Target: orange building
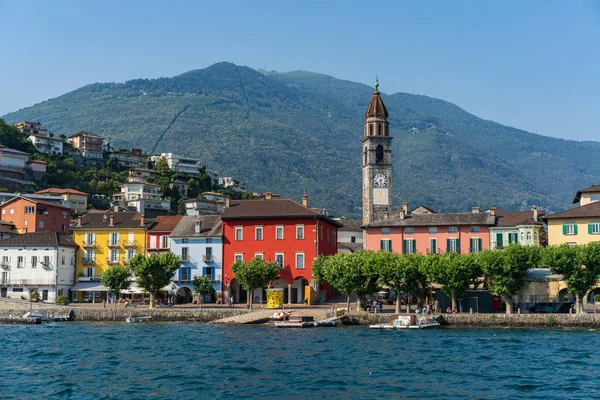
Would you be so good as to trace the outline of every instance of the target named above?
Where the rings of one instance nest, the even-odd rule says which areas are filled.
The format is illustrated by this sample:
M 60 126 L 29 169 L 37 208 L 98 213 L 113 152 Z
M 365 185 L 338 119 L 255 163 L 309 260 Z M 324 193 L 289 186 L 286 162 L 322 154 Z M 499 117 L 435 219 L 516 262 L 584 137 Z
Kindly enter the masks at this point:
M 71 213 L 69 208 L 62 205 L 45 201 L 18 196 L 0 205 L 1 220 L 13 223 L 19 233 L 46 232 L 55 232 L 70 233 L 70 221 Z
M 69 139 L 73 147 L 79 151 L 83 157 L 98 158 L 102 158 L 103 154 L 104 138 L 98 135 L 83 131 L 69 137 Z

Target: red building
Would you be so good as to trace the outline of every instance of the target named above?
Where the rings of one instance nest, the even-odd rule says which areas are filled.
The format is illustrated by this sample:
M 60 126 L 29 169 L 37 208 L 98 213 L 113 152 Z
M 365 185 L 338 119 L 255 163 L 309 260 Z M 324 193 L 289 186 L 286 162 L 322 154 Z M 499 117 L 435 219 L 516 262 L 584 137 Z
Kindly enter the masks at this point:
M 164 252 L 170 250 L 170 241 L 169 236 L 173 230 L 182 218 L 182 216 L 157 216 L 155 221 L 147 231 L 147 235 L 146 238 L 147 242 L 146 246 L 148 254 Z
M 69 208 L 59 204 L 45 201 L 18 196 L 0 205 L 1 220 L 13 223 L 19 233 L 46 232 L 55 232 L 70 233 L 70 222 L 71 212 Z
M 317 295 L 322 299 L 328 297 L 331 293 L 327 286 L 314 281 L 312 277 L 312 262 L 319 255 L 328 255 L 337 253 L 337 238 L 339 223 L 308 208 L 308 197 L 303 196 L 303 205 L 288 199 L 276 199 L 232 201 L 222 215 L 223 239 L 223 282 L 225 290 L 235 301 L 244 303 L 248 300 L 247 294 L 240 286 L 231 270 L 231 265 L 238 260 L 248 262 L 257 257 L 281 264 L 281 274 L 271 283 L 271 287 L 285 289 L 284 299 L 289 303 L 303 303 L 307 286 L 313 287 L 312 296 Z M 253 302 L 263 302 L 266 298 L 264 288 L 254 290 L 252 296 Z

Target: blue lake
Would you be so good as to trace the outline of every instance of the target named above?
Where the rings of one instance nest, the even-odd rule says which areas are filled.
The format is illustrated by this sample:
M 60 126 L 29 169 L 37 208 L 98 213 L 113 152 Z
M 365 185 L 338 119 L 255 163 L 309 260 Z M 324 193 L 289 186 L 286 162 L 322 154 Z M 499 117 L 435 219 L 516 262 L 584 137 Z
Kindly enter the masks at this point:
M 600 398 L 600 335 L 597 331 L 445 329 L 424 331 L 383 331 L 358 328 L 277 329 L 265 326 L 210 326 L 198 324 L 154 324 L 134 325 L 116 324 L 64 323 L 35 326 L 1 326 L 0 356 L 2 360 L 0 395 L 2 399 L 20 399 L 61 398 L 84 399 L 303 398 L 325 399 L 368 398 L 481 398 L 496 399 L 519 398 Z

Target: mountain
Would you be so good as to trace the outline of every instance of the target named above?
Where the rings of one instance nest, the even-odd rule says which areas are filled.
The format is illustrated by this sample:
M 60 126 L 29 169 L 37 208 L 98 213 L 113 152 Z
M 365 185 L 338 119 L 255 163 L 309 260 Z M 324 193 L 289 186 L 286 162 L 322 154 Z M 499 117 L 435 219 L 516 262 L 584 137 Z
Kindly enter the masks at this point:
M 326 207 L 335 214 L 359 215 L 361 206 L 361 139 L 363 132 L 364 112 L 370 100 L 373 89 L 365 85 L 310 72 L 299 71 L 284 73 L 261 71 L 228 63 L 218 63 L 205 69 L 191 71 L 171 78 L 137 79 L 122 83 L 96 83 L 4 116 L 9 123 L 25 120 L 39 121 L 56 134 L 70 135 L 85 130 L 106 136 L 115 148 L 133 147 L 156 153 L 171 152 L 199 158 L 212 170 L 241 179 L 254 191 L 273 191 L 283 196 L 298 199 L 305 190 L 310 196 L 312 206 Z M 415 205 L 422 203 L 443 211 L 465 211 L 476 205 L 484 207 L 495 205 L 504 209 L 525 209 L 534 204 L 553 210 L 565 208 L 577 189 L 600 182 L 600 164 L 593 162 L 598 143 L 569 141 L 541 136 L 480 119 L 448 102 L 419 95 L 397 93 L 382 96 L 390 114 L 390 133 L 394 138 L 394 204 L 398 207 L 403 200 Z

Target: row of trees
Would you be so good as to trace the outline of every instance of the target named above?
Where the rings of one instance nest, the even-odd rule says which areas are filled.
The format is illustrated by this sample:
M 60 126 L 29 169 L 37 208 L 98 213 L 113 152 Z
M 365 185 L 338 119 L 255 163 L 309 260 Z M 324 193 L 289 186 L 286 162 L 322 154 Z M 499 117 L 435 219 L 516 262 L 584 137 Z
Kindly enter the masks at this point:
M 525 285 L 527 271 L 532 268 L 549 268 L 553 273 L 562 274 L 571 294 L 576 298 L 577 313 L 583 313 L 583 298 L 588 291 L 596 286 L 600 272 L 600 243 L 592 243 L 584 246 L 575 246 L 563 245 L 544 248 L 516 245 L 512 245 L 503 250 L 486 250 L 478 254 L 461 254 L 451 253 L 435 255 L 410 254 L 404 255 L 380 251 L 376 252 L 368 251 L 350 254 L 339 254 L 318 257 L 313 263 L 313 276 L 320 281 L 326 281 L 340 292 L 347 294 L 349 308 L 350 294 L 356 294 L 357 304 L 368 295 L 376 292 L 379 287 L 387 286 L 397 293 L 405 293 L 415 297 L 421 306 L 431 290 L 431 285 L 436 283 L 452 300 L 452 307 L 456 310 L 456 299 L 470 288 L 476 289 L 481 285 L 497 295 L 501 296 L 506 303 L 506 312 L 510 314 L 512 310 L 512 299 Z M 400 312 L 400 303 L 396 301 L 396 313 Z

